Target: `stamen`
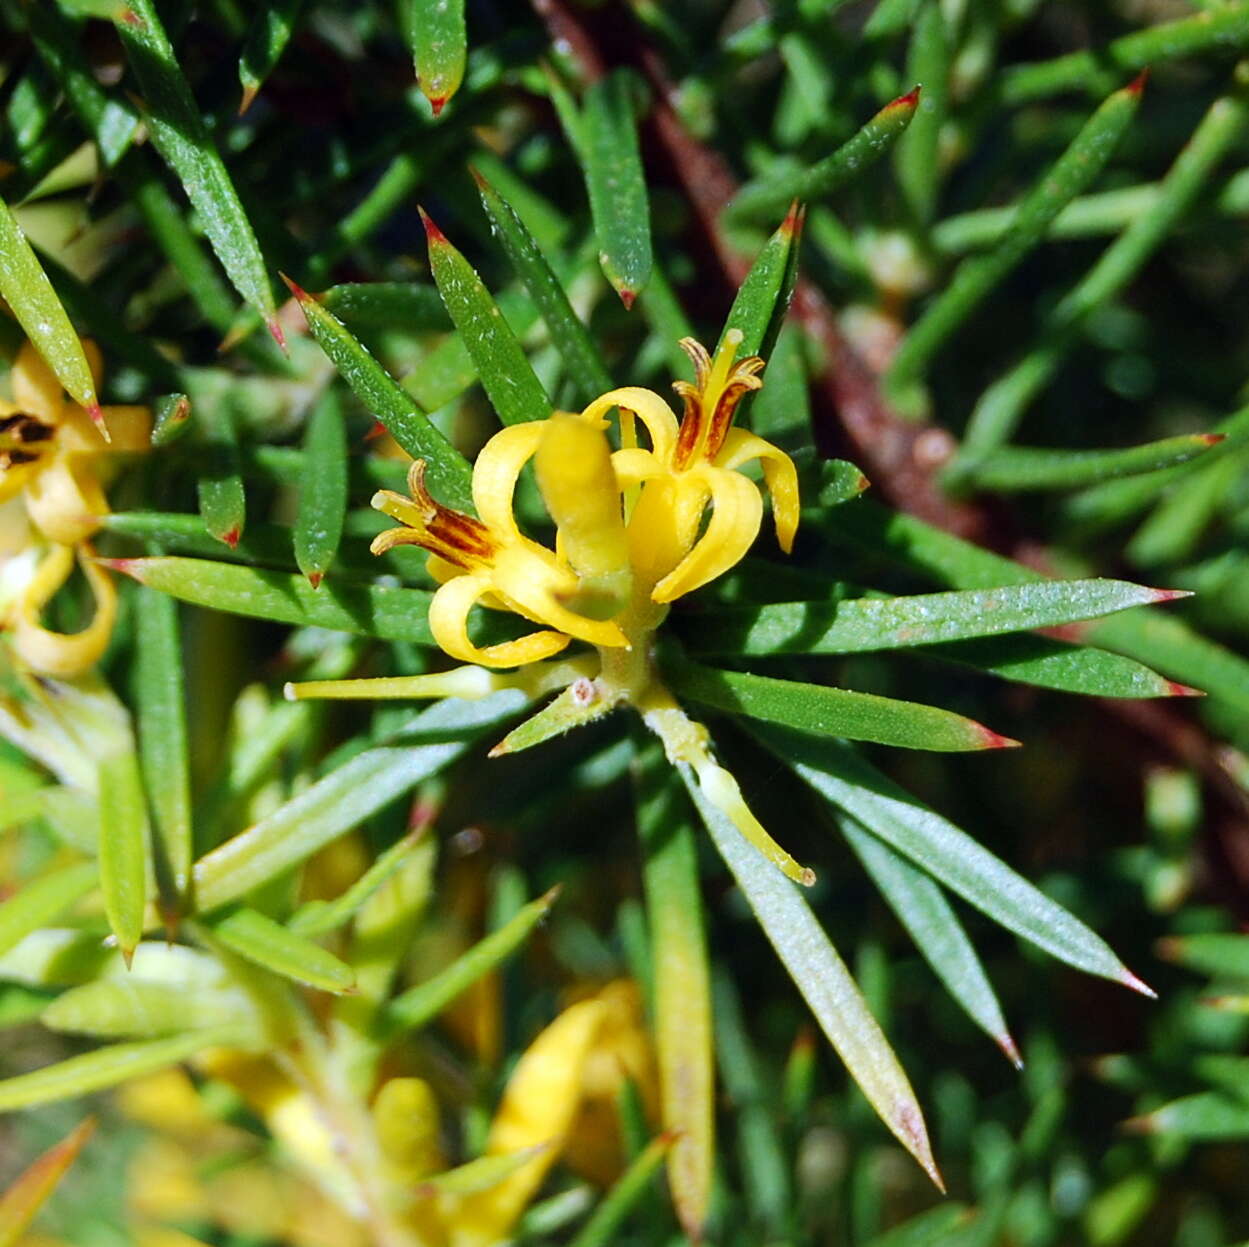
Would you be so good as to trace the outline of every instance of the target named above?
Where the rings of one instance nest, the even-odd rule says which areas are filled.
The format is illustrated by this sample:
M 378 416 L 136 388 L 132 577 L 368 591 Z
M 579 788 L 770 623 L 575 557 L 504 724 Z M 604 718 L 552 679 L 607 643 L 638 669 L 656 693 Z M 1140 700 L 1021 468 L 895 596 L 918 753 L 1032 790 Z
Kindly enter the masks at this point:
M 406 526 L 379 534 L 369 547 L 374 554 L 381 554 L 397 545 L 414 543 L 461 569 L 468 570 L 489 561 L 496 552 L 496 544 L 486 526 L 476 518 L 443 506 L 434 499 L 424 484 L 426 465 L 425 460 L 417 459 L 411 465 L 408 475 L 409 500 L 390 490 L 380 490 L 373 497 L 371 506 Z

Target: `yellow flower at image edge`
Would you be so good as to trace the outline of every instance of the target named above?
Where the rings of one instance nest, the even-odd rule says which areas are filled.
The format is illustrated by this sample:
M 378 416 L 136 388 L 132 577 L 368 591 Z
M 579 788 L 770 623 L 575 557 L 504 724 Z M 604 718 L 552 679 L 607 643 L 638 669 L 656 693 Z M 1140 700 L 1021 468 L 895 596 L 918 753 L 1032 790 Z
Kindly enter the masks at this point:
M 23 666 L 36 673 L 69 678 L 92 667 L 106 648 L 116 614 L 116 593 L 108 574 L 91 561 L 87 540 L 99 527 L 101 517 L 109 512 L 101 482 L 107 455 L 148 449 L 151 416 L 144 406 L 112 406 L 101 409 L 110 440 L 106 441 L 85 410 L 70 400 L 35 348 L 27 342 L 19 351 L 10 374 L 12 401 L 0 399 L 0 616 L 12 630 L 15 650 Z M 92 623 L 76 634 L 55 633 L 41 626 L 40 613 L 73 572 L 76 556 L 95 600 Z M 82 343 L 97 386 L 101 383 L 101 355 L 92 341 Z

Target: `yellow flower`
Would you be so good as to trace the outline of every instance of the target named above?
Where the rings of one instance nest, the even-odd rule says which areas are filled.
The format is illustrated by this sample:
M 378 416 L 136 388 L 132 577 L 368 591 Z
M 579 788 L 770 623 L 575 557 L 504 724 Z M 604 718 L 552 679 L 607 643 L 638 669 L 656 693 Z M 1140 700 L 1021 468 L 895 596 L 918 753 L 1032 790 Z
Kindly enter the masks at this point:
M 564 604 L 578 593 L 579 579 L 564 559 L 521 533 L 513 514 L 513 496 L 519 472 L 537 451 L 545 422 L 511 426 L 492 437 L 477 457 L 473 475 L 473 500 L 480 519 L 448 508 L 435 501 L 424 487 L 425 461 L 415 460 L 409 474 L 410 499 L 385 489 L 374 495 L 373 506 L 404 525 L 379 534 L 370 547 L 377 555 L 399 544 L 415 544 L 429 551 L 428 571 L 441 583 L 429 610 L 429 624 L 436 642 L 452 657 L 490 667 L 517 666 L 545 659 L 563 650 L 573 637 L 606 648 L 626 645 L 625 637 L 613 622 L 584 617 Z M 479 648 L 469 638 L 467 627 L 470 611 L 479 602 L 491 608 L 509 610 L 549 628 L 513 640 Z
M 38 674 L 70 679 L 94 666 L 106 649 L 116 615 L 116 592 L 107 573 L 92 560 L 87 542 L 108 510 L 101 483 L 109 454 L 147 449 L 151 417 L 144 406 L 112 406 L 101 409 L 111 441 L 107 442 L 86 411 L 68 397 L 35 348 L 27 343 L 20 349 L 10 374 L 12 401 L 0 399 L 0 622 L 12 630 L 15 653 L 25 668 Z M 42 627 L 40 613 L 71 575 L 77 560 L 94 597 L 93 621 L 79 633 L 63 634 Z M 82 343 L 97 387 L 101 379 L 101 353 L 92 341 Z
M 100 409 L 111 440 L 107 441 L 83 408 L 68 399 L 56 378 L 33 347 L 28 342 L 21 347 L 10 374 L 13 401 L 0 400 L 0 503 L 23 493 L 31 523 L 50 541 L 71 546 L 91 536 L 99 527 L 99 518 L 109 512 L 100 483 L 104 455 L 148 449 L 151 424 L 149 409 L 138 406 L 111 406 Z M 82 343 L 98 388 L 101 380 L 101 357 L 98 347 L 88 339 Z
M 622 441 L 632 441 L 632 416 L 636 414 L 648 431 L 651 449 L 625 445 L 611 459 L 622 486 L 644 485 L 628 522 L 630 558 L 635 574 L 652 586 L 651 599 L 664 604 L 711 581 L 739 562 L 755 540 L 763 518 L 760 487 L 738 470 L 749 461 L 759 460 L 771 495 L 778 542 L 786 553 L 791 550 L 800 514 L 797 472 L 788 455 L 761 437 L 731 426 L 736 409 L 744 396 L 760 387 L 761 358 L 733 359 L 743 337 L 739 330 L 728 330 L 713 360 L 704 347 L 689 337 L 679 342 L 695 365 L 696 383 L 673 383 L 685 406 L 679 426 L 669 406 L 654 392 L 635 386 L 612 391 L 595 400 L 582 415 L 590 421 L 617 406 L 622 414 Z M 699 535 L 707 503 L 712 505 L 712 517 Z

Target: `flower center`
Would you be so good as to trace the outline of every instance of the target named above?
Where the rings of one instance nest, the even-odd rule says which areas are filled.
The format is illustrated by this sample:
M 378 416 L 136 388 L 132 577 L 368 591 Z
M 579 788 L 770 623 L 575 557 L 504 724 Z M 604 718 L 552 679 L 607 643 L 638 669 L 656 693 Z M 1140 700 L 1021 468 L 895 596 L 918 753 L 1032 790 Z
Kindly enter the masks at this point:
M 673 387 L 683 400 L 684 410 L 673 455 L 673 468 L 680 471 L 699 461 L 712 461 L 722 447 L 732 423 L 736 409 L 746 393 L 761 388 L 762 383 L 756 374 L 764 368 L 764 362 L 759 356 L 751 356 L 735 362 L 734 358 L 743 336 L 739 329 L 727 330 L 713 360 L 702 345 L 690 337 L 681 339 L 679 344 L 693 362 L 696 376 L 695 382 L 675 381 Z

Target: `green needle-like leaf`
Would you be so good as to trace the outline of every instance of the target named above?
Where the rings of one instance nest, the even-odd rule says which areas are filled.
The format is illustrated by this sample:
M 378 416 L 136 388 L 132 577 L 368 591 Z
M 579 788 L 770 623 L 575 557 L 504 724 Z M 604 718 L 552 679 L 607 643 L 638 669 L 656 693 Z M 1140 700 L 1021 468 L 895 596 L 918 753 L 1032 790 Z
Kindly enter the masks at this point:
M 94 863 L 80 863 L 73 865 L 60 867 L 22 886 L 16 893 L 0 903 L 0 955 L 6 953 L 31 933 L 52 922 L 72 906 L 96 884 L 98 873 Z
M 652 1141 L 631 1163 L 606 1194 L 588 1221 L 571 1243 L 571 1247 L 605 1247 L 617 1241 L 617 1233 L 631 1211 L 646 1195 L 653 1177 L 674 1145 L 675 1136 L 666 1133 Z
M 288 285 L 299 302 L 313 337 L 368 411 L 381 422 L 405 451 L 427 463 L 427 482 L 431 492 L 449 507 L 472 512 L 471 466 L 434 425 L 406 391 L 387 372 L 326 305 L 288 280 Z
M 1126 1129 L 1141 1133 L 1169 1135 L 1195 1141 L 1241 1140 L 1249 1138 L 1249 1103 L 1244 1098 L 1221 1091 L 1209 1091 L 1178 1098 L 1142 1117 L 1134 1118 L 1125 1124 Z
M 25 1238 L 25 1232 L 41 1208 L 51 1196 L 60 1180 L 68 1170 L 94 1131 L 95 1119 L 89 1116 L 63 1139 L 41 1155 L 12 1180 L 0 1197 L 0 1247 L 18 1247 Z
M 1182 591 L 1152 589 L 1123 581 L 1103 580 L 1046 581 L 981 590 L 891 598 L 863 598 L 830 603 L 796 602 L 750 607 L 731 607 L 699 620 L 697 632 L 691 634 L 690 647 L 703 654 L 796 654 L 863 652 L 932 644 L 1058 625 L 1186 596 Z
M 247 111 L 287 47 L 304 0 L 275 0 L 260 6 L 254 18 L 240 57 L 238 70 L 242 93 L 239 114 Z
M 769 357 L 787 311 L 797 276 L 797 257 L 801 241 L 804 211 L 799 204 L 794 203 L 781 224 L 762 249 L 738 290 L 721 335 L 735 328 L 744 335 L 737 356 L 762 355 L 765 359 Z
M 558 886 L 522 908 L 512 919 L 459 956 L 451 965 L 433 977 L 407 990 L 389 1002 L 380 1013 L 379 1030 L 387 1039 L 426 1025 L 483 976 L 498 967 L 520 947 L 536 927 L 545 919 L 559 892 Z
M 159 850 L 156 860 L 157 885 L 173 894 L 164 898 L 177 910 L 189 881 L 192 856 L 192 825 L 185 683 L 177 602 L 174 598 L 145 587 L 137 591 L 135 618 L 136 649 L 133 685 L 136 705 L 140 760 Z
M 922 1112 L 908 1080 L 886 1038 L 846 968 L 797 887 L 776 870 L 741 835 L 727 817 L 703 799 L 696 783 L 682 775 L 714 842 L 773 947 L 857 1084 L 889 1129 L 922 1166 L 939 1188 L 945 1189 L 932 1155 Z
M 1072 966 L 1148 993 L 1148 989 L 1123 964 L 1103 940 L 1070 913 L 1052 901 L 963 832 L 876 771 L 847 745 L 825 740 L 816 741 L 787 729 L 770 726 L 753 729 L 762 741 L 834 807 L 852 816 L 865 828 L 991 918 Z
M 1220 978 L 1249 980 L 1249 936 L 1229 933 L 1206 933 L 1169 938 L 1160 942 L 1158 949 L 1160 955 L 1186 968 Z
M 246 496 L 239 463 L 238 422 L 241 414 L 237 400 L 228 398 L 218 404 L 201 404 L 201 423 L 207 434 L 207 444 L 197 486 L 200 513 L 208 532 L 219 541 L 233 548 L 242 536 L 246 520 Z
M 108 923 L 124 956 L 129 960 L 142 935 L 147 898 L 146 889 L 149 832 L 146 805 L 138 758 L 132 749 L 121 749 L 103 756 L 98 765 L 99 841 L 99 876 Z
M 238 292 L 262 316 L 280 347 L 285 342 L 276 318 L 272 289 L 263 256 L 232 180 L 204 124 L 201 113 L 180 68 L 152 0 L 127 0 L 127 8 L 115 25 L 145 98 L 146 116 L 156 148 L 180 180 L 187 195 L 199 215 L 214 250 Z
M 375 747 L 355 756 L 261 820 L 196 862 L 193 873 L 195 901 L 201 913 L 216 909 L 281 875 L 450 763 L 464 751 L 470 738 L 496 727 L 500 721 L 515 714 L 525 703 L 520 692 L 505 691 L 473 703 L 450 701 L 438 703 L 415 718 L 407 735 L 437 742 Z
M 241 993 L 157 981 L 138 977 L 146 971 L 141 951 L 134 974 L 124 979 L 101 979 L 75 987 L 61 994 L 43 1010 L 39 1020 L 52 1030 L 110 1038 L 150 1038 L 202 1028 L 249 1022 L 247 1000 Z
M 465 17 L 465 0 L 405 0 L 402 5 L 406 18 L 404 33 L 412 52 L 418 85 L 430 103 L 435 117 L 440 115 L 446 103 L 458 91 L 464 76 L 467 54 L 467 41 Z
M 241 1046 L 248 1041 L 247 1032 L 235 1026 L 202 1029 L 170 1037 L 109 1045 L 31 1072 L 0 1081 L 0 1113 L 87 1095 L 174 1065 L 209 1047 Z
M 353 328 L 387 329 L 402 324 L 406 330 L 450 331 L 452 325 L 436 287 L 428 283 L 406 282 L 360 282 L 335 285 L 322 292 L 315 300 L 323 309 Z
M 699 1237 L 710 1205 L 715 1155 L 715 1080 L 711 981 L 698 872 L 697 849 L 689 804 L 673 771 L 658 749 L 651 748 L 640 758 L 635 774 L 638 829 L 644 856 L 643 874 L 654 986 L 653 1006 L 663 1126 L 679 1137 L 668 1157 L 669 1182 L 677 1214 L 687 1233 Z
M 628 70 L 616 69 L 586 90 L 579 127 L 585 176 L 599 252 L 599 261 L 605 275 L 628 309 L 648 282 L 652 265 L 651 224 L 646 180 L 639 148 L 633 94 L 633 80 Z
M 333 390 L 327 390 L 309 415 L 303 446 L 305 471 L 294 532 L 294 552 L 298 567 L 314 588 L 318 587 L 335 558 L 342 535 L 348 491 L 346 430 L 341 405 Z
M 922 955 L 969 1016 L 986 1032 L 1018 1068 L 1022 1065 L 1018 1050 L 1007 1028 L 998 999 L 975 950 L 939 884 L 882 840 L 865 831 L 853 818 L 844 815 L 837 820 L 846 839 Z
M 0 293 L 25 333 L 66 391 L 99 422 L 100 416 L 94 380 L 80 341 L 58 297 L 18 223 L 4 201 L 0 198 Z
M 907 80 L 922 83 L 923 88 L 913 120 L 898 140 L 895 154 L 898 180 L 909 208 L 917 222 L 927 227 L 933 217 L 942 181 L 942 169 L 939 147 L 942 128 L 946 124 L 949 92 L 950 39 L 946 27 L 946 18 L 939 0 L 925 0 L 914 23 L 908 53 L 906 72 Z
M 1139 79 L 1111 95 L 1088 121 L 1064 153 L 1021 202 L 1009 231 L 989 253 L 964 261 L 945 290 L 928 307 L 919 321 L 910 329 L 894 357 L 887 375 L 888 384 L 897 391 L 917 381 L 937 351 L 1034 247 L 1040 243 L 1054 217 L 1100 173 L 1131 122 L 1139 106 L 1144 80 Z
M 350 991 L 355 985 L 355 976 L 351 967 L 306 937 L 298 934 L 260 912 L 241 905 L 209 923 L 215 940 L 239 956 L 273 973 L 319 989 L 335 993 Z
M 875 742 L 905 748 L 950 751 L 994 749 L 1018 744 L 965 717 L 939 708 L 854 691 L 716 669 L 681 660 L 665 662 L 665 674 L 674 693 L 724 711 L 792 727 L 809 734 Z
M 874 115 L 850 140 L 817 164 L 796 172 L 774 176 L 749 184 L 740 191 L 725 211 L 728 220 L 757 220 L 775 216 L 795 200 L 810 204 L 820 201 L 860 174 L 889 150 L 914 118 L 921 96 L 921 89 L 916 87 L 905 95 L 895 99 Z
M 482 201 L 495 233 L 538 309 L 559 352 L 584 404 L 614 387 L 590 334 L 572 307 L 563 286 L 520 216 L 480 173 L 473 170 Z
M 511 327 L 474 269 L 427 215 L 421 212 L 427 234 L 430 268 L 446 307 L 500 420 L 506 425 L 548 418 L 553 406 Z

